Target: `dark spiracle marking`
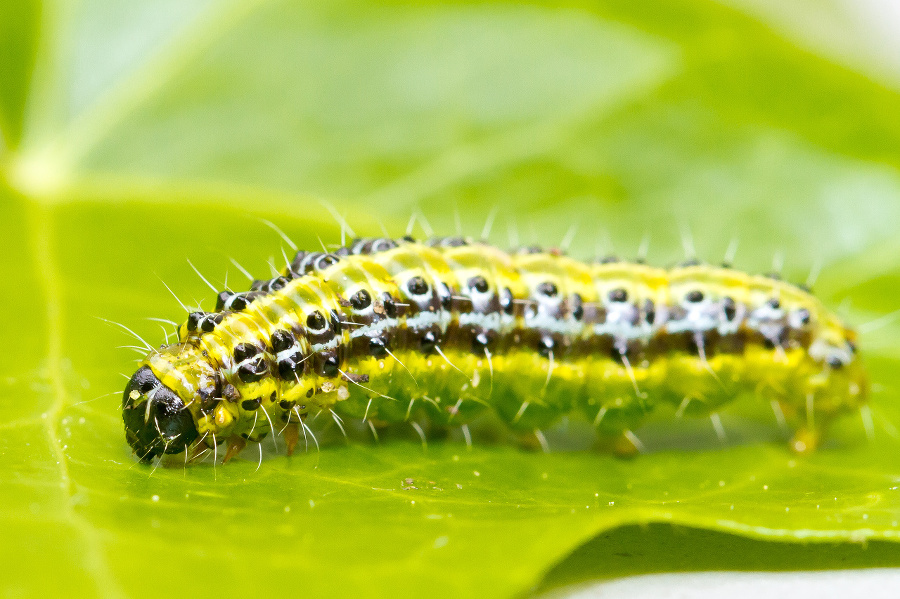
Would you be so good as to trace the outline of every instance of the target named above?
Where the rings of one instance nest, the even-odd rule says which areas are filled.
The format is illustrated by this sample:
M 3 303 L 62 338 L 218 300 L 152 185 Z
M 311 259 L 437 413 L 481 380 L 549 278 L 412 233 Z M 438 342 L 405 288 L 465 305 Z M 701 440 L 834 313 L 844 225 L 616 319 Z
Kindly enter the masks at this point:
M 603 256 L 596 259 L 594 263 L 601 264 L 613 264 L 621 262 L 621 260 L 618 256 L 612 255 L 606 255 L 608 256 Z
M 618 303 L 622 303 L 628 301 L 628 292 L 623 288 L 617 288 L 609 291 L 608 294 L 608 298 L 610 302 Z
M 393 239 L 385 238 L 380 238 L 372 241 L 370 248 L 370 253 L 375 253 L 387 251 L 395 248 L 399 246 Z
M 373 357 L 380 358 L 385 357 L 388 353 L 386 342 L 382 338 L 376 337 L 372 337 L 369 341 L 369 352 Z
M 704 295 L 702 291 L 698 290 L 692 290 L 685 295 L 685 300 L 690 303 L 698 303 L 703 301 Z
M 330 356 L 326 358 L 322 364 L 321 373 L 324 376 L 329 377 L 333 377 L 337 375 L 339 371 L 339 359 L 335 356 Z
M 520 255 L 525 255 L 538 254 L 543 253 L 543 248 L 539 246 L 535 245 L 525 246 L 516 249 L 514 253 Z
M 235 294 L 226 303 L 225 308 L 236 311 L 241 311 L 247 308 L 248 305 L 257 299 L 265 295 L 265 293 L 258 291 L 252 291 L 250 292 Z
M 234 349 L 234 359 L 235 363 L 239 364 L 237 371 L 238 376 L 242 382 L 247 383 L 256 382 L 266 375 L 268 370 L 264 357 L 260 352 L 259 348 L 249 343 L 243 343 L 237 345 Z
M 626 361 L 629 360 L 629 354 L 635 353 L 633 346 L 624 340 L 618 340 L 610 349 L 609 357 L 619 365 L 624 366 Z
M 510 315 L 514 314 L 515 308 L 514 303 L 514 299 L 511 290 L 507 287 L 502 290 L 500 297 L 500 305 L 502 309 L 505 314 Z
M 287 285 L 291 278 L 284 276 L 280 276 L 267 281 L 264 285 L 260 290 L 269 293 L 283 289 Z
M 543 282 L 538 285 L 536 289 L 539 294 L 548 297 L 555 297 L 558 293 L 558 289 L 556 284 L 548 281 L 549 282 Z
M 398 314 L 397 306 L 395 301 L 392 295 L 388 292 L 383 292 L 382 297 L 382 304 L 386 315 L 391 318 L 396 318 Z
M 289 356 L 278 361 L 277 366 L 279 377 L 283 380 L 295 380 L 304 372 L 305 366 L 305 360 L 300 352 L 294 352 Z
M 423 353 L 428 354 L 435 353 L 436 348 L 439 341 L 440 340 L 439 335 L 436 331 L 427 331 L 422 336 L 420 342 L 420 348 Z
M 224 310 L 226 304 L 229 299 L 235 294 L 232 291 L 224 290 L 218 293 L 215 308 L 216 312 Z
M 552 355 L 556 347 L 556 341 L 550 335 L 545 335 L 539 339 L 537 350 L 539 354 L 543 357 L 548 358 Z
M 583 299 L 581 295 L 577 293 L 573 293 L 570 299 L 570 304 L 571 314 L 573 318 L 577 321 L 581 321 L 584 317 L 585 309 L 584 311 Z
M 266 368 L 266 364 L 261 355 L 249 363 L 241 365 L 238 369 L 238 378 L 240 378 L 243 383 L 254 383 L 264 377 L 268 372 L 268 368 Z
M 425 244 L 431 247 L 439 247 L 448 248 L 461 247 L 469 245 L 468 241 L 464 238 L 459 236 L 450 236 L 446 237 L 437 237 L 426 240 Z
M 648 324 L 652 326 L 655 322 L 656 318 L 656 309 L 655 304 L 651 299 L 646 299 L 643 305 L 643 309 L 645 320 Z
M 248 343 L 242 343 L 235 346 L 233 356 L 236 363 L 241 362 L 258 354 L 259 350 L 256 346 Z
M 340 258 L 334 254 L 329 253 L 321 256 L 316 259 L 314 265 L 316 270 L 320 272 L 339 262 Z
M 292 278 L 291 276 L 278 276 L 272 279 L 256 279 L 251 284 L 251 291 L 258 291 L 264 293 L 270 293 L 283 289 Z
M 439 285 L 441 290 L 440 294 L 441 307 L 445 310 L 451 310 L 453 301 L 453 292 L 451 288 L 444 282 L 440 282 Z
M 407 289 L 412 295 L 421 296 L 429 292 L 429 286 L 425 279 L 420 276 L 411 277 L 407 282 Z
M 236 311 L 241 311 L 245 309 L 250 303 L 248 296 L 250 294 L 240 294 L 232 297 L 231 302 L 230 308 Z
M 366 289 L 361 289 L 354 294 L 349 300 L 352 308 L 355 310 L 360 311 L 364 310 L 370 306 L 372 299 L 370 294 Z
M 496 342 L 496 334 L 492 331 L 487 331 L 483 330 L 475 335 L 472 340 L 472 350 L 474 354 L 484 355 L 486 350 L 491 351 Z
M 469 288 L 480 293 L 486 293 L 489 289 L 489 285 L 486 279 L 482 275 L 478 275 L 471 278 L 466 282 Z
M 293 346 L 295 341 L 293 334 L 289 331 L 282 329 L 280 329 L 273 332 L 271 338 L 271 345 L 274 353 L 278 353 L 289 349 Z
M 811 321 L 811 314 L 809 310 L 805 308 L 799 308 L 794 314 L 794 318 L 797 323 L 801 326 L 808 325 Z
M 729 297 L 725 297 L 721 302 L 723 313 L 727 321 L 733 321 L 737 314 L 737 307 L 735 302 L 733 298 Z
M 290 264 L 289 269 L 294 276 L 299 276 L 307 274 L 308 258 L 310 252 L 301 250 L 296 253 Z
M 343 328 L 339 314 L 334 310 L 330 310 L 330 327 L 334 334 L 339 334 L 342 332 Z
M 325 317 L 321 312 L 317 311 L 311 313 L 307 316 L 306 323 L 308 329 L 315 331 L 322 331 L 328 326 L 328 322 Z
M 781 305 L 780 300 L 777 298 L 771 298 L 766 302 L 769 307 L 776 310 L 780 309 Z
M 218 312 L 214 313 L 194 312 L 188 315 L 187 328 L 191 332 L 199 330 L 203 332 L 212 332 L 215 328 L 224 318 L 224 313 Z
M 292 261 L 289 268 L 292 276 L 300 276 L 320 272 L 337 263 L 340 261 L 340 257 L 332 253 L 314 252 L 299 251 Z
M 778 348 L 784 348 L 788 338 L 788 332 L 786 327 L 776 327 L 776 329 L 772 331 L 767 331 L 763 333 L 763 344 L 765 348 L 770 350 Z
M 241 402 L 241 408 L 246 411 L 252 411 L 257 409 L 261 404 L 263 398 L 256 398 L 254 399 L 245 400 Z

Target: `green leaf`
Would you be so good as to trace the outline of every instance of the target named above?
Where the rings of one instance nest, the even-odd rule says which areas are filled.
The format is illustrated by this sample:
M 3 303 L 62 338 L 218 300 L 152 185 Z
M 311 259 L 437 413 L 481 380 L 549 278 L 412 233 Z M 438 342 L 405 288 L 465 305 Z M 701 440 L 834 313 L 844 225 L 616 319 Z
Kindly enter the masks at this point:
M 332 202 L 360 233 L 401 232 L 414 212 L 440 232 L 454 231 L 457 212 L 464 230 L 477 236 L 495 206 L 500 213 L 491 238 L 505 245 L 508 219 L 522 241 L 556 245 L 578 224 L 572 254 L 587 256 L 599 249 L 633 253 L 646 235 L 652 236 L 651 261 L 664 264 L 679 258 L 682 230 L 691 230 L 700 254 L 717 260 L 734 237 L 741 241 L 738 263 L 750 270 L 767 270 L 778 251 L 787 257 L 786 275 L 802 279 L 817 261 L 824 266 L 816 291 L 832 307 L 849 298 L 851 323 L 869 322 L 897 308 L 900 202 L 900 120 L 896 88 L 814 54 L 746 13 L 702 0 L 668 2 L 404 4 L 175 1 L 133 5 L 93 0 L 75 4 L 48 2 L 0 13 L 0 34 L 13 53 L 0 53 L 0 194 L 5 314 L 0 372 L 0 517 L 3 564 L 17 564 L 1 583 L 10 596 L 67 593 L 74 596 L 245 595 L 299 592 L 315 596 L 514 596 L 536 586 L 552 566 L 602 532 L 618 543 L 666 544 L 666 528 L 652 528 L 649 542 L 625 525 L 668 523 L 758 539 L 693 535 L 700 559 L 678 561 L 677 569 L 727 567 L 720 544 L 749 555 L 770 552 L 771 542 L 829 542 L 820 550 L 781 550 L 786 567 L 832 564 L 856 549 L 831 543 L 873 541 L 872 565 L 897 565 L 900 531 L 897 324 L 888 318 L 863 336 L 862 348 L 878 391 L 873 398 L 875 438 L 867 439 L 860 416 L 843 420 L 820 451 L 808 458 L 791 455 L 767 406 L 737 406 L 722 415 L 729 442 L 722 446 L 708 422 L 677 421 L 665 413 L 638 433 L 651 451 L 629 462 L 588 450 L 578 426 L 551 434 L 551 454 L 534 454 L 502 442 L 479 441 L 471 450 L 456 436 L 422 446 L 405 438 L 345 445 L 338 439 L 300 456 L 271 455 L 258 467 L 252 448 L 227 466 L 147 467 L 134 463 L 124 439 L 118 396 L 133 366 L 129 335 L 101 318 L 124 324 L 155 345 L 164 333 L 145 317 L 182 319 L 183 311 L 161 281 L 189 305 L 212 296 L 186 259 L 218 286 L 238 275 L 228 257 L 261 274 L 280 259 L 282 241 L 258 219 L 275 221 L 304 248 L 337 241 L 340 229 L 319 201 Z M 553 570 L 543 589 L 572 580 L 658 570 L 663 558 L 618 567 L 602 537 Z

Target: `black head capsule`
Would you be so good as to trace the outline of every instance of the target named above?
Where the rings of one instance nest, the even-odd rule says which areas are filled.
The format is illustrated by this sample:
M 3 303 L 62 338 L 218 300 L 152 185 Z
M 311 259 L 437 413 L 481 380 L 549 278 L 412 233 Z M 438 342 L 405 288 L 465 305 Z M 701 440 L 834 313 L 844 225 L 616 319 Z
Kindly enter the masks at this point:
M 137 456 L 143 461 L 149 461 L 165 453 L 171 454 L 180 453 L 199 436 L 191 413 L 177 394 L 162 383 L 147 365 L 137 371 L 130 380 L 123 394 L 123 418 L 126 430 L 126 439 Z

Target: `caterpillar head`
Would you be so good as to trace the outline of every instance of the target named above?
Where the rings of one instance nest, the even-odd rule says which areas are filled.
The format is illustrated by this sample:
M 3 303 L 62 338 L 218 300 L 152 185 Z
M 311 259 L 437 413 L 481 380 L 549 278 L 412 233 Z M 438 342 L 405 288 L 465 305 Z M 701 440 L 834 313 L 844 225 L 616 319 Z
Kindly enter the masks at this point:
M 189 342 L 182 342 L 158 348 L 147 356 L 129 382 L 123 396 L 123 416 L 126 427 L 126 438 L 135 452 L 142 460 L 147 461 L 165 453 L 174 454 L 183 451 L 198 438 L 196 419 L 202 405 L 219 395 L 218 375 L 201 347 Z
M 164 453 L 179 453 L 194 441 L 198 435 L 193 416 L 177 393 L 162 383 L 150 367 L 145 364 L 131 378 L 123 394 L 123 417 L 126 429 L 126 438 L 135 453 L 143 461 L 149 461 Z

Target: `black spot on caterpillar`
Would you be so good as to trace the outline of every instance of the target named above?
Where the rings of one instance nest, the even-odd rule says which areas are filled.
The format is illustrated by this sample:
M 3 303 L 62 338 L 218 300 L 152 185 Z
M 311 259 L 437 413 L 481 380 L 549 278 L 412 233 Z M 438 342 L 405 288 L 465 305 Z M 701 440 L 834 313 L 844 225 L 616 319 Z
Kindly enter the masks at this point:
M 330 413 L 334 416 L 388 424 L 425 416 L 438 426 L 463 426 L 484 411 L 493 411 L 511 430 L 535 433 L 572 411 L 583 414 L 619 454 L 636 451 L 634 430 L 657 404 L 670 403 L 681 413 L 714 415 L 724 404 L 743 394 L 768 401 L 794 430 L 793 449 L 811 451 L 835 416 L 864 406 L 868 393 L 866 376 L 856 349 L 856 335 L 805 289 L 773 278 L 690 261 L 669 269 L 608 259 L 584 263 L 557 252 L 530 248 L 509 252 L 466 238 L 449 237 L 417 242 L 411 239 L 359 239 L 332 253 L 300 251 L 277 278 L 255 281 L 248 292 L 221 291 L 214 313 L 193 312 L 179 329 L 179 340 L 148 354 L 124 391 L 122 406 L 127 440 L 141 460 L 187 451 L 191 457 L 227 439 L 226 462 L 249 441 L 258 442 L 271 431 L 283 432 L 289 455 L 294 450 L 311 414 Z

